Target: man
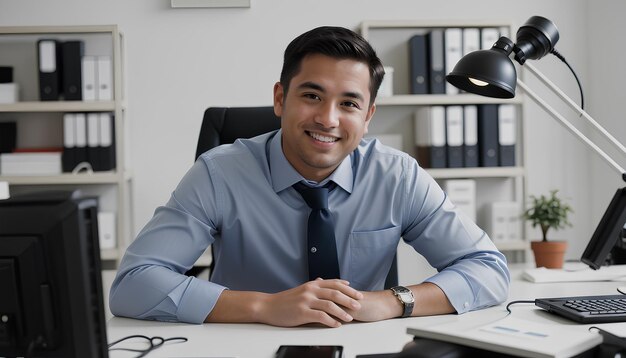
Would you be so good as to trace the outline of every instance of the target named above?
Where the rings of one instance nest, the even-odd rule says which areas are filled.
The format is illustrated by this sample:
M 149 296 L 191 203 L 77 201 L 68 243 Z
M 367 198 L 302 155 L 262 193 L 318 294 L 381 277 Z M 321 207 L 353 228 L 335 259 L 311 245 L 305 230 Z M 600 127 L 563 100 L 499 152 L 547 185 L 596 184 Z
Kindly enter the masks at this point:
M 113 314 L 137 318 L 190 322 L 258 322 L 280 326 L 294 326 L 313 323 L 334 327 L 353 320 L 375 321 L 396 317 L 459 313 L 500 303 L 507 297 L 510 278 L 505 259 L 484 232 L 458 211 L 431 177 L 409 155 L 381 145 L 378 141 L 362 140 L 376 109 L 374 101 L 384 74 L 382 64 L 369 44 L 357 34 L 344 28 L 320 27 L 303 34 L 292 41 L 286 50 L 280 81 L 274 85 L 274 111 L 281 119 L 281 130 L 219 147 L 203 154 L 181 181 L 166 205 L 157 209 L 154 216 L 127 250 L 111 290 L 110 306 Z M 440 272 L 424 282 L 410 286 L 384 290 L 383 284 L 401 238 L 420 253 Z M 183 275 L 209 245 L 213 245 L 215 268 L 210 282 Z M 305 192 L 312 187 L 323 187 L 329 201 L 326 208 L 310 208 Z M 329 228 L 320 245 L 311 243 L 315 230 Z M 314 265 L 320 258 L 321 266 Z

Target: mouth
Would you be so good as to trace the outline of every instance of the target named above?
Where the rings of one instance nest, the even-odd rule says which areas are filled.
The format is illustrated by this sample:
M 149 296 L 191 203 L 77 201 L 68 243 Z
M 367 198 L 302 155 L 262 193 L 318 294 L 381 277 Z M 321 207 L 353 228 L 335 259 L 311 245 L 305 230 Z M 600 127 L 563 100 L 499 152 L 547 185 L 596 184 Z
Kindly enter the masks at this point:
M 321 134 L 308 131 L 306 131 L 307 134 L 314 139 L 321 142 L 326 143 L 333 143 L 339 140 L 340 138 L 330 136 L 322 135 Z

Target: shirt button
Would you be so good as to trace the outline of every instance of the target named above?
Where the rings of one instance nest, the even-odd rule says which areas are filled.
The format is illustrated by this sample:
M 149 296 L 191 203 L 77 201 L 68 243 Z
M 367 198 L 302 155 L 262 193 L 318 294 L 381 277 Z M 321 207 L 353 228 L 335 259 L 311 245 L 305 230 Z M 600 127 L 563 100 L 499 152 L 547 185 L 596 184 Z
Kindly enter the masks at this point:
M 310 251 L 312 252 L 310 253 L 316 253 L 317 252 L 317 248 L 315 247 L 311 247 Z
M 467 302 L 465 302 L 464 305 L 465 308 L 469 307 L 469 303 Z

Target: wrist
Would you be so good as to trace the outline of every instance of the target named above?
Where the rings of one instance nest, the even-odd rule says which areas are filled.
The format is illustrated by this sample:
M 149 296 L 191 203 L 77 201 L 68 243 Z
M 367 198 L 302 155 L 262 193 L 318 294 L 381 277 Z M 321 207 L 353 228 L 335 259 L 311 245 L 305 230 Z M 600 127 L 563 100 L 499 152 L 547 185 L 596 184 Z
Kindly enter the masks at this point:
M 249 303 L 251 305 L 249 306 L 251 321 L 254 322 L 263 323 L 267 323 L 268 321 L 266 318 L 267 307 L 272 304 L 268 301 L 270 301 L 271 295 L 266 293 L 256 292 L 252 298 Z
M 396 286 L 389 289 L 395 297 L 397 302 L 399 303 L 402 308 L 402 313 L 398 316 L 403 318 L 412 316 L 413 311 L 415 302 L 415 298 L 413 292 L 409 288 L 402 286 Z

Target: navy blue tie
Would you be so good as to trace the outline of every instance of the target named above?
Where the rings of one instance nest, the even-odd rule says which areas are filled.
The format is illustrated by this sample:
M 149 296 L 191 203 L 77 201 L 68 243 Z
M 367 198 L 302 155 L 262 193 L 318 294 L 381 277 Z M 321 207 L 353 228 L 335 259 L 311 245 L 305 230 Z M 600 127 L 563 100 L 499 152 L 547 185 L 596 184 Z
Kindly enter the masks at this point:
M 334 231 L 334 224 L 332 216 L 328 208 L 328 194 L 330 190 L 329 185 L 334 185 L 330 183 L 323 187 L 310 187 L 301 183 L 297 183 L 292 186 L 298 191 L 311 210 L 308 221 L 308 228 L 307 232 L 308 238 L 307 246 L 308 252 L 309 280 L 314 280 L 319 277 L 326 279 L 340 278 L 339 269 Z

